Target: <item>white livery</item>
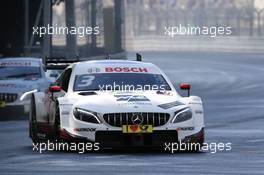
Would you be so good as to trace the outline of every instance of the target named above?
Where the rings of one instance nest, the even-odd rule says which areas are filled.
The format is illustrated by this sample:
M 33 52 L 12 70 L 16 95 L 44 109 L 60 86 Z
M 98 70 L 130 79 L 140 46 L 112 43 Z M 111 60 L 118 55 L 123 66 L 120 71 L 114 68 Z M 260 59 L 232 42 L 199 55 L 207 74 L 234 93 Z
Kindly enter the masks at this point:
M 53 139 L 67 141 L 79 141 L 98 142 L 100 145 L 113 147 L 118 146 L 126 147 L 135 146 L 163 146 L 165 142 L 191 142 L 203 144 L 204 140 L 204 118 L 202 102 L 199 96 L 190 96 L 184 97 L 178 94 L 173 85 L 165 74 L 159 68 L 152 64 L 137 61 L 117 60 L 99 60 L 97 61 L 87 61 L 74 63 L 67 67 L 53 85 L 48 88 L 45 92 L 37 92 L 33 94 L 30 121 L 30 136 L 34 142 L 44 139 Z M 190 85 L 182 83 L 181 88 L 186 90 L 190 90 Z
M 42 63 L 42 59 L 36 58 L 18 57 L 16 58 L 6 58 L 0 59 L 0 111 L 1 117 L 4 117 L 5 119 L 9 119 L 12 117 L 17 117 L 24 114 L 29 112 L 30 99 L 21 100 L 22 97 L 25 96 L 25 93 L 35 90 L 42 91 L 48 87 L 50 83 L 46 78 L 44 69 L 44 65 Z

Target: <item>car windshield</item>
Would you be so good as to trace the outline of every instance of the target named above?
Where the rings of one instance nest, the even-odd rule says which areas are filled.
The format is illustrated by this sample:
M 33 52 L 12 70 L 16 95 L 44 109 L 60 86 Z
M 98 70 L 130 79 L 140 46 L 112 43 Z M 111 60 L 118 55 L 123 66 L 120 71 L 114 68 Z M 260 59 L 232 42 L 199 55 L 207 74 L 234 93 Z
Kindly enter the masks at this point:
M 34 78 L 41 78 L 41 76 L 40 67 L 32 66 L 0 66 L 0 79 L 4 79 L 21 78 L 29 79 Z
M 72 90 L 77 91 L 88 91 L 109 90 L 116 90 L 120 91 L 122 90 L 126 91 L 141 90 L 171 90 L 170 86 L 168 84 L 162 75 L 158 74 L 154 74 L 132 73 L 97 73 L 95 74 L 89 74 L 77 75 L 75 78 L 74 89 Z

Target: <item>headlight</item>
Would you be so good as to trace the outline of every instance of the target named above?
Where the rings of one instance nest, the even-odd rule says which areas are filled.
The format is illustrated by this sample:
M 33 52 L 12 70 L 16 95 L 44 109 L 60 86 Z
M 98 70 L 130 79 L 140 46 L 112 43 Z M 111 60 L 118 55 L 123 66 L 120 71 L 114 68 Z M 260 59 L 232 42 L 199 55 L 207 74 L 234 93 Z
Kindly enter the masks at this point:
M 99 119 L 98 118 L 96 113 L 91 111 L 78 108 L 75 108 L 73 112 L 74 117 L 78 120 L 91 123 L 95 123 L 97 124 L 101 123 Z
M 192 118 L 192 112 L 190 108 L 186 108 L 179 111 L 176 111 L 175 114 L 174 119 L 173 117 L 172 123 L 177 123 L 182 122 L 188 120 Z

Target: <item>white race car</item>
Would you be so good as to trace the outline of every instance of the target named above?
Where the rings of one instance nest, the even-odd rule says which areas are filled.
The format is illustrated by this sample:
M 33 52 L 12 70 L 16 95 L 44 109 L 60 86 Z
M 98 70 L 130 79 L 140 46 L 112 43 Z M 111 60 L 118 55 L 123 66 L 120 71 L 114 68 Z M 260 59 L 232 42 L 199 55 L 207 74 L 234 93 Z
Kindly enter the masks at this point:
M 138 61 L 118 60 L 99 60 L 74 63 L 67 67 L 55 83 L 46 90 L 45 93 L 41 92 L 34 93 L 32 97 L 32 103 L 30 119 L 30 136 L 34 143 L 41 140 L 52 139 L 64 141 L 76 141 L 97 142 L 103 147 L 163 146 L 165 142 L 176 142 L 197 143 L 202 145 L 204 141 L 204 119 L 202 103 L 200 97 L 192 96 L 183 97 L 178 94 L 173 85 L 168 78 L 159 68 L 152 64 Z M 188 84 L 181 84 L 181 88 L 190 91 L 190 85 Z
M 0 59 L 0 113 L 1 119 L 5 120 L 8 119 L 17 118 L 24 115 L 24 114 L 29 112 L 30 103 L 30 99 L 26 99 L 22 101 L 20 100 L 23 95 L 25 96 L 27 92 L 34 90 L 44 91 L 49 86 L 51 82 L 46 79 L 44 70 L 44 66 L 42 63 L 42 59 L 36 58 L 18 57 L 16 58 L 8 58 Z

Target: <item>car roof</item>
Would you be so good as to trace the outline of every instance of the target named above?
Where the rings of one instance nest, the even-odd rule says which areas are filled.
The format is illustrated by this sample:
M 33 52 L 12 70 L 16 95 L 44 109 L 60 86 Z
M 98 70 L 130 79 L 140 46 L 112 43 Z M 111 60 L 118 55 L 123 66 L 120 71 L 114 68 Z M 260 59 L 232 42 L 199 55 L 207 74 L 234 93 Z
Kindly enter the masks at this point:
M 21 67 L 19 66 L 34 67 L 42 67 L 40 66 L 44 63 L 42 63 L 42 59 L 38 58 L 26 57 L 12 57 L 8 58 L 4 58 L 0 59 L 0 65 L 3 66 L 17 66 Z
M 41 58 L 27 57 L 7 57 L 5 58 L 0 58 L 0 61 L 23 61 L 38 62 L 42 62 L 42 59 Z
M 127 64 L 132 65 L 130 64 L 139 65 L 153 65 L 152 63 L 140 62 L 141 61 L 125 60 L 92 60 L 88 61 L 79 62 L 76 64 L 98 64 L 98 65 L 106 64 L 110 65 L 108 64 Z

